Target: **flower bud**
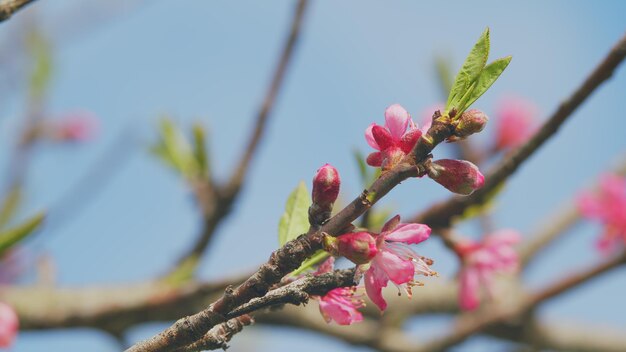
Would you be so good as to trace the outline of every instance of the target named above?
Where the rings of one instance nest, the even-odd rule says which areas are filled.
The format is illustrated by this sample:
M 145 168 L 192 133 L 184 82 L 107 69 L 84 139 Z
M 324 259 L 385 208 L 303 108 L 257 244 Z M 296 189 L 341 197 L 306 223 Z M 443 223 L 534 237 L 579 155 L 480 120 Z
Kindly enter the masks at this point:
M 312 201 L 322 207 L 329 205 L 332 209 L 332 205 L 337 198 L 340 186 L 340 178 L 337 170 L 329 164 L 324 164 L 317 172 L 313 180 Z
M 326 221 L 330 216 L 334 202 L 337 199 L 340 187 L 340 178 L 337 170 L 329 164 L 324 164 L 317 172 L 313 180 L 312 199 L 312 204 L 309 209 L 309 222 L 313 225 L 320 225 Z
M 336 254 L 345 257 L 356 264 L 363 264 L 367 263 L 376 255 L 378 251 L 375 238 L 369 232 L 358 232 L 356 233 L 350 233 L 342 235 L 336 238 Z
M 455 133 L 454 133 L 456 137 L 465 138 L 471 135 L 479 132 L 483 130 L 487 124 L 488 118 L 486 114 L 481 111 L 476 109 L 472 109 L 467 111 L 463 113 L 459 119 L 455 129 Z
M 475 190 L 481 188 L 484 183 L 484 177 L 479 170 L 477 166 L 470 162 L 462 160 L 442 159 L 433 162 L 428 173 L 429 177 L 452 192 L 464 195 L 469 195 Z

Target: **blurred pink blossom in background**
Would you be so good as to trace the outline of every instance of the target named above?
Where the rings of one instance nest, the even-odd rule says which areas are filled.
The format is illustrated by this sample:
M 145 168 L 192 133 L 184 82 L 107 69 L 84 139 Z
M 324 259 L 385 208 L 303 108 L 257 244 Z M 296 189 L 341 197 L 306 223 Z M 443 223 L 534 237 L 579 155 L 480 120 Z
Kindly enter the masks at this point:
M 497 273 L 511 273 L 517 270 L 518 266 L 518 256 L 513 246 L 521 240 L 521 237 L 517 231 L 513 230 L 501 230 L 485 236 L 480 242 L 468 240 L 464 240 L 456 246 L 455 250 L 461 259 L 463 264 L 460 274 L 459 303 L 462 309 L 467 310 L 472 310 L 478 307 L 480 303 L 480 295 L 481 287 L 485 289 L 491 299 L 494 295 L 494 285 L 493 276 Z
M 597 243 L 598 247 L 602 252 L 607 253 L 618 247 L 626 242 L 626 179 L 612 174 L 606 174 L 601 177 L 598 193 L 585 192 L 580 195 L 578 199 L 578 206 L 581 213 L 586 217 L 600 222 L 604 227 L 603 232 Z

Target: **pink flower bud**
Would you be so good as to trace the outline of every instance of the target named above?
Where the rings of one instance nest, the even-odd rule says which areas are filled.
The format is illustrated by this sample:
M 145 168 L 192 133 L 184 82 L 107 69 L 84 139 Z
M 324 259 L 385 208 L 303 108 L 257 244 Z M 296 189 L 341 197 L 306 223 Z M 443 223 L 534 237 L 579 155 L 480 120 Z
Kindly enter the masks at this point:
M 477 166 L 470 162 L 462 160 L 442 159 L 433 162 L 428 176 L 452 192 L 464 195 L 469 195 L 475 190 L 481 188 L 484 183 L 484 177 L 479 170 Z
M 487 115 L 481 111 L 476 109 L 472 109 L 467 111 L 463 113 L 459 119 L 455 129 L 455 137 L 465 138 L 471 135 L 482 131 L 485 127 L 487 123 L 488 119 Z
M 4 303 L 0 302 L 0 347 L 5 348 L 11 346 L 17 334 L 19 325 L 19 321 L 17 315 L 12 307 Z
M 322 224 L 330 218 L 333 205 L 338 196 L 340 185 L 340 178 L 337 170 L 329 164 L 326 164 L 318 170 L 313 180 L 312 199 L 313 203 L 309 208 L 309 221 L 311 225 L 318 226 Z
M 84 141 L 88 141 L 94 137 L 98 128 L 98 120 L 93 114 L 83 111 L 70 113 L 62 117 L 52 126 L 54 138 L 61 141 L 69 141 L 73 142 Z
M 329 164 L 324 164 L 317 172 L 313 180 L 313 184 L 312 197 L 313 203 L 322 208 L 332 208 L 332 205 L 338 197 L 340 186 L 340 178 L 337 170 Z
M 345 257 L 356 264 L 363 264 L 367 263 L 376 255 L 378 251 L 375 238 L 369 232 L 358 232 L 356 233 L 350 233 L 339 236 L 336 243 L 337 254 Z

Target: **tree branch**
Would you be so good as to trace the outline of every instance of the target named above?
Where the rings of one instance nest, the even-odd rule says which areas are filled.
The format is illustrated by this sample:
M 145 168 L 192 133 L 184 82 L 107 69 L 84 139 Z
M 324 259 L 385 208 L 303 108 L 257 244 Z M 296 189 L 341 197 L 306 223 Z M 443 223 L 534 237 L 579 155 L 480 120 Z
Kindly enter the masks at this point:
M 128 352 L 151 351 L 171 351 L 194 342 L 215 325 L 224 322 L 228 313 L 233 309 L 249 301 L 253 298 L 265 295 L 271 286 L 279 282 L 281 278 L 299 267 L 302 262 L 322 247 L 323 236 L 327 234 L 335 236 L 340 235 L 361 215 L 402 181 L 412 177 L 420 176 L 426 173 L 426 169 L 422 163 L 427 162 L 432 150 L 453 133 L 453 126 L 447 121 L 435 120 L 427 133 L 419 139 L 411 153 L 394 168 L 383 173 L 370 187 L 316 231 L 312 228 L 309 233 L 287 243 L 271 255 L 269 261 L 261 266 L 257 272 L 236 289 L 228 289 L 221 298 L 208 308 L 194 315 L 183 318 L 167 329 L 148 340 L 140 342 L 127 350 Z
M 36 0 L 2 0 L 0 3 L 0 22 L 7 20 L 16 12 L 21 9 L 34 2 Z
M 206 350 L 212 350 L 221 349 L 225 350 L 229 347 L 227 343 L 231 340 L 234 335 L 242 330 L 244 326 L 252 325 L 254 321 L 249 315 L 244 315 L 229 320 L 213 328 L 201 339 L 188 346 L 176 350 L 176 352 L 192 352 Z
M 500 162 L 485 178 L 485 183 L 483 187 L 467 197 L 456 196 L 435 205 L 411 220 L 412 222 L 423 223 L 435 228 L 444 228 L 449 227 L 454 217 L 462 214 L 469 206 L 484 202 L 489 194 L 512 174 L 535 152 L 551 137 L 555 134 L 564 122 L 602 83 L 609 79 L 615 70 L 626 57 L 626 36 L 623 36 L 616 44 L 604 59 L 585 80 L 581 86 L 576 89 L 570 97 L 562 102 L 560 106 L 543 125 L 541 129 L 526 143 Z

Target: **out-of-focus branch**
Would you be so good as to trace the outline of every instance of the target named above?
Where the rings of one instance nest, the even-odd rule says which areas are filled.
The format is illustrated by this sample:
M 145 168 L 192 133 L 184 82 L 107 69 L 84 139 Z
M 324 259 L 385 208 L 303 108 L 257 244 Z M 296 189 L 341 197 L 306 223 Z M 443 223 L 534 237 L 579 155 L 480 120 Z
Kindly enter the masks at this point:
M 526 266 L 540 251 L 544 249 L 553 241 L 576 224 L 579 219 L 579 213 L 576 206 L 570 201 L 558 207 L 556 212 L 552 214 L 544 220 L 536 232 L 530 236 L 530 239 L 523 243 L 519 250 L 520 266 Z
M 556 213 L 547 217 L 534 235 L 522 245 L 519 251 L 520 255 L 520 261 L 522 265 L 526 265 L 543 249 L 562 234 L 574 226 L 579 219 L 579 212 L 575 204 L 575 200 L 571 200 L 559 207 Z M 622 156 L 621 161 L 613 171 L 615 173 L 622 176 L 626 176 L 626 156 Z
M 590 280 L 600 276 L 602 274 L 621 265 L 626 264 L 626 254 L 623 253 L 600 263 L 587 269 L 567 276 L 542 289 L 530 294 L 529 303 L 530 306 L 535 306 L 543 302 Z
M 573 324 L 570 322 L 556 321 L 558 322 L 533 322 L 528 328 L 532 337 L 530 341 L 532 346 L 536 348 L 561 351 L 576 352 L 618 352 L 623 351 L 626 344 L 626 336 L 618 330 L 586 324 Z M 528 342 L 522 339 L 518 342 Z
M 290 32 L 285 43 L 278 63 L 262 104 L 257 114 L 255 125 L 245 150 L 237 166 L 229 178 L 229 182 L 223 186 L 214 185 L 211 179 L 208 185 L 201 185 L 195 188 L 196 197 L 203 208 L 204 224 L 201 233 L 192 248 L 179 259 L 178 267 L 191 258 L 197 259 L 204 253 L 217 227 L 230 211 L 231 206 L 239 194 L 251 163 L 261 141 L 268 121 L 270 117 L 289 65 L 292 60 L 296 45 L 299 39 L 308 1 L 300 0 L 297 6 L 292 20 Z
M 58 288 L 46 286 L 0 286 L 0 300 L 11 304 L 16 310 L 20 318 L 20 330 L 38 330 L 83 327 L 90 327 L 107 331 L 115 334 L 141 323 L 157 321 L 170 321 L 186 314 L 191 314 L 206 306 L 216 298 L 216 294 L 221 294 L 227 286 L 243 281 L 244 277 L 236 277 L 223 282 L 205 283 L 189 283 L 179 286 L 173 286 L 159 281 L 113 286 L 74 288 Z
M 444 350 L 452 346 L 459 344 L 469 337 L 473 335 L 494 327 L 503 322 L 512 321 L 523 319 L 522 315 L 526 314 L 539 305 L 556 296 L 577 286 L 597 277 L 601 274 L 606 272 L 619 266 L 626 262 L 626 255 L 622 254 L 609 260 L 577 273 L 572 274 L 557 282 L 534 292 L 530 294 L 519 302 L 507 302 L 507 306 L 492 304 L 488 305 L 479 311 L 464 314 L 459 317 L 452 332 L 448 335 L 433 340 L 420 347 L 419 351 L 437 351 Z
M 420 341 L 410 338 L 397 329 L 383 329 L 378 321 L 367 319 L 357 325 L 347 326 L 340 326 L 327 324 L 320 318 L 316 307 L 310 306 L 304 307 L 296 307 L 290 306 L 278 311 L 264 312 L 255 316 L 255 321 L 259 325 L 281 326 L 310 332 L 332 337 L 352 345 L 365 346 L 384 351 L 409 352 L 426 350 L 421 347 Z M 531 345 L 532 347 L 556 351 L 597 352 L 620 352 L 626 344 L 626 337 L 617 330 L 593 325 L 559 321 L 542 322 L 538 321 L 507 326 L 499 325 L 483 332 L 498 338 Z M 413 302 L 415 306 L 423 302 Z M 390 305 L 390 309 L 396 309 Z
M 0 0 L 0 22 L 4 21 L 10 18 L 14 13 L 30 4 L 36 0 Z
M 296 10 L 291 25 L 290 33 L 284 45 L 282 53 L 272 78 L 269 88 L 266 93 L 265 97 L 256 117 L 256 124 L 243 155 L 231 176 L 230 182 L 227 187 L 231 192 L 235 192 L 241 187 L 249 169 L 251 162 L 261 140 L 266 124 L 275 104 L 276 99 L 280 91 L 284 77 L 293 56 L 294 49 L 300 36 L 300 31 L 307 6 L 308 0 L 300 0 L 297 5 Z
M 485 183 L 483 187 L 467 197 L 456 196 L 446 201 L 436 204 L 421 214 L 412 219 L 413 222 L 423 223 L 435 228 L 448 228 L 454 217 L 463 213 L 469 206 L 482 203 L 490 193 L 511 175 L 536 151 L 552 136 L 556 133 L 562 124 L 602 83 L 609 79 L 615 70 L 626 57 L 626 36 L 623 36 L 616 44 L 604 59 L 585 80 L 581 86 L 576 89 L 570 97 L 563 101 L 559 107 L 528 142 L 513 152 L 499 163 L 485 178 Z

